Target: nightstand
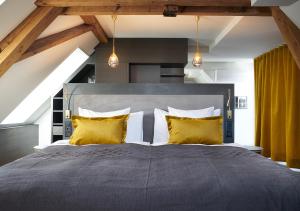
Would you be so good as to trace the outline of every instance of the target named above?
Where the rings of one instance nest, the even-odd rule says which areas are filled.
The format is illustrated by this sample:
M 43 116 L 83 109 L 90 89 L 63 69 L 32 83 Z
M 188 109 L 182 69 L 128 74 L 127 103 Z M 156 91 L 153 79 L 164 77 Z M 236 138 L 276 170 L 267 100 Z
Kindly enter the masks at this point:
M 255 152 L 259 154 L 261 154 L 261 153 L 263 149 L 262 147 L 254 146 L 241 145 L 241 147 L 242 147 L 251 151 Z
M 41 146 L 38 145 L 33 147 L 34 148 L 34 152 L 39 152 L 46 148 L 48 146 Z
M 263 148 L 261 147 L 256 146 L 244 145 L 239 144 L 235 143 L 233 144 L 229 144 L 232 146 L 234 146 L 244 148 L 250 151 L 252 151 L 259 154 L 262 152 Z

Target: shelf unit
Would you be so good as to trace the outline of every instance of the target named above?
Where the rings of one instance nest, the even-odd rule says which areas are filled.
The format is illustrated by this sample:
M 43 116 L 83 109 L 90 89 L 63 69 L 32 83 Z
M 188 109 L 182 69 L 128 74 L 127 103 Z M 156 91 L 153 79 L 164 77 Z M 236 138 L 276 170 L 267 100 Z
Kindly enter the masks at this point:
M 185 78 L 184 69 L 184 64 L 145 64 L 140 63 L 136 64 L 130 64 L 129 69 L 129 83 L 184 83 L 184 76 Z
M 52 124 L 52 142 L 63 139 L 63 91 L 62 89 L 53 97 L 52 102 Z
M 52 142 L 55 142 L 59 140 L 62 140 L 64 136 L 64 119 L 63 100 L 64 102 L 63 93 L 63 89 L 61 89 L 52 99 Z M 87 64 L 68 82 L 71 83 L 95 83 L 95 64 Z

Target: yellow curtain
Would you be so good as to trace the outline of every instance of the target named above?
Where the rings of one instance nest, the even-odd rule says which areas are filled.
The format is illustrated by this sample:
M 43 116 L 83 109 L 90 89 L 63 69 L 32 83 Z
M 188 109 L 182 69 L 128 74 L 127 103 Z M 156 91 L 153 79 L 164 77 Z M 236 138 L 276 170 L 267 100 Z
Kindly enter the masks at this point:
M 300 168 L 300 70 L 293 59 L 291 54 L 286 46 L 281 46 L 255 59 L 254 63 L 255 71 L 255 113 L 256 141 L 256 145 L 263 147 L 263 155 L 271 158 L 276 161 L 286 161 L 288 166 L 291 167 Z

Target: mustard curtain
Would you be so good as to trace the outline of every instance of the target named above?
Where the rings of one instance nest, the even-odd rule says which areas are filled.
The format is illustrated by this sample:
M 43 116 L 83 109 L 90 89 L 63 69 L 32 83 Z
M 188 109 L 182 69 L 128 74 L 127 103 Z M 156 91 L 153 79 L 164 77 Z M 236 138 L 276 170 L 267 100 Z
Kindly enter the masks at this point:
M 276 161 L 286 161 L 288 166 L 291 167 L 300 168 L 300 72 L 287 47 L 288 46 L 281 46 L 255 59 L 254 63 L 255 73 L 255 109 L 256 145 L 263 147 L 263 155 L 271 158 Z

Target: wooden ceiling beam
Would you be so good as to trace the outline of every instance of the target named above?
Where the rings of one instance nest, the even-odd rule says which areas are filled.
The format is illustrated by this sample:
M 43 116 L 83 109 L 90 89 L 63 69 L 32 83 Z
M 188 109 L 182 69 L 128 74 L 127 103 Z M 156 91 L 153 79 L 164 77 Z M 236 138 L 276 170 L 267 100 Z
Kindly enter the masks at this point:
M 40 10 L 34 10 L 31 14 L 24 19 L 16 28 L 12 31 L 1 41 L 0 42 L 0 54 L 13 40 L 24 28 L 31 20 L 33 16 L 34 17 L 37 16 L 40 12 Z
M 287 44 L 290 51 L 300 71 L 300 30 L 289 18 L 279 7 L 272 7 L 272 14 L 274 19 L 277 24 L 280 31 L 284 39 Z
M 158 6 L 170 5 L 187 6 L 238 6 L 236 7 L 245 6 L 251 6 L 251 0 L 38 0 L 34 3 L 38 6 L 47 6 L 62 7 L 85 6 L 89 6 L 93 7 L 98 6 L 118 6 L 116 5 L 123 6 L 143 6 L 147 5 Z
M 38 7 L 30 14 L 28 18 L 23 22 L 10 34 L 5 38 L 3 42 L 1 42 L 4 47 L 0 54 L 0 77 L 16 62 L 18 61 L 23 54 L 32 44 L 38 37 L 49 25 L 55 18 L 63 12 L 64 8 L 48 7 Z
M 41 52 L 56 46 L 74 38 L 81 35 L 85 33 L 93 30 L 93 26 L 85 24 L 81 24 L 83 25 L 76 26 L 74 27 L 52 35 L 36 40 L 31 46 L 22 56 L 19 60 L 20 61 L 35 55 Z
M 86 24 L 93 26 L 93 30 L 92 30 L 94 34 L 101 43 L 107 43 L 108 41 L 107 35 L 106 34 L 99 22 L 95 16 L 87 16 L 83 15 L 81 17 Z
M 183 8 L 182 12 L 177 15 L 191 15 L 210 16 L 270 16 L 272 15 L 271 11 L 269 7 L 187 7 Z
M 163 13 L 164 8 L 159 6 L 154 7 L 144 6 L 125 6 L 119 7 L 117 11 L 115 7 L 113 6 L 104 6 L 90 7 L 92 6 L 80 7 L 77 6 L 73 7 L 68 7 L 64 13 L 66 15 L 110 15 L 114 14 L 119 15 L 162 15 Z
M 188 6 L 184 7 L 179 7 L 179 11 L 176 15 L 189 15 L 212 16 L 270 16 L 272 15 L 271 11 L 269 7 L 214 7 L 210 6 L 200 7 L 195 7 Z M 106 6 L 104 7 L 72 7 L 66 8 L 64 14 L 67 15 L 110 15 L 114 14 L 119 15 L 162 15 L 165 7 L 155 6 L 156 7 L 150 6 L 125 6 L 119 7 L 116 12 L 115 7 Z

